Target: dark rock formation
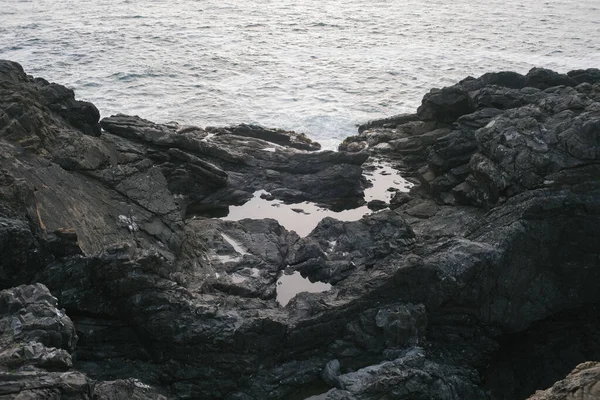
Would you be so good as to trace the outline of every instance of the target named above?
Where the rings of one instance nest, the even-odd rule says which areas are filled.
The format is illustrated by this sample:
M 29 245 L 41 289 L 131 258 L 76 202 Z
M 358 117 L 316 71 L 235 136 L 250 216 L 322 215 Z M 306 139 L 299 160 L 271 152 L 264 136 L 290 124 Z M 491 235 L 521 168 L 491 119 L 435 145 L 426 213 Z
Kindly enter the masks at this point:
M 0 396 L 4 398 L 27 399 L 111 399 L 135 398 L 140 400 L 168 398 L 136 379 L 121 381 L 97 383 L 78 371 L 72 370 L 73 363 L 72 357 L 77 341 L 74 325 L 64 311 L 57 308 L 57 299 L 53 297 L 45 286 L 39 283 L 34 285 L 22 286 L 6 290 L 0 291 Z
M 196 210 L 242 203 L 260 189 L 270 190 L 274 197 L 289 200 L 309 200 L 338 205 L 362 202 L 362 163 L 368 155 L 333 152 L 306 152 L 297 147 L 319 148 L 299 134 L 272 131 L 247 126 L 208 130 L 171 124 L 159 125 L 136 117 L 114 116 L 100 122 L 106 130 L 100 137 L 89 133 L 98 131 L 98 116 L 92 121 L 84 104 L 78 109 L 71 92 L 60 86 L 26 76 L 18 64 L 3 61 L 0 70 L 0 143 L 2 147 L 0 191 L 0 247 L 2 251 L 0 285 L 4 288 L 31 282 L 45 282 L 75 321 L 80 339 L 76 366 L 94 378 L 121 383 L 132 376 L 166 388 L 183 397 L 225 397 L 249 380 L 261 361 L 274 366 L 283 355 L 277 352 L 289 323 L 274 299 L 278 273 L 285 268 L 288 249 L 299 237 L 284 230 L 274 221 L 243 221 L 239 223 L 204 219 L 185 221 L 185 216 L 197 214 Z M 240 256 L 228 239 L 239 241 L 247 253 Z M 287 147 L 252 137 L 257 136 L 291 145 Z M 245 358 L 236 356 L 241 351 L 249 355 Z M 89 121 L 88 127 L 76 121 Z
M 536 68 L 526 75 L 506 72 L 465 79 L 453 87 L 429 92 L 417 113 L 368 123 L 342 145 L 348 152 L 314 152 L 318 147 L 298 134 L 245 125 L 227 128 L 202 128 L 152 122 L 120 114 L 100 121 L 103 130 L 98 137 L 98 114 L 90 104 L 77 102 L 66 88 L 27 76 L 17 64 L 0 61 L 0 287 L 9 289 L 0 293 L 1 380 L 0 395 L 35 391 L 41 375 L 48 381 L 43 397 L 96 398 L 285 399 L 316 397 L 322 399 L 493 399 L 524 398 L 562 377 L 578 363 L 597 354 L 599 326 L 593 318 L 581 329 L 584 311 L 598 307 L 600 269 L 600 73 L 596 70 L 577 71 L 564 75 Z M 308 235 L 302 238 L 270 219 L 230 221 L 204 216 L 246 202 L 258 189 L 270 192 L 266 197 L 292 202 L 311 201 L 336 209 L 363 203 L 362 164 L 384 159 L 418 184 L 409 193 L 397 192 L 386 208 L 352 222 L 326 218 Z M 283 270 L 334 285 L 325 293 L 300 293 L 283 308 L 276 301 L 278 281 Z M 553 355 L 565 339 L 585 331 L 568 349 L 569 357 Z M 17 320 L 29 321 L 36 328 L 13 332 Z M 541 336 L 537 347 L 526 345 Z M 564 329 L 552 330 L 558 320 Z
M 166 185 L 173 194 L 184 196 L 186 205 L 194 209 L 203 204 L 220 205 L 242 204 L 250 198 L 255 191 L 267 190 L 276 198 L 292 202 L 309 200 L 327 204 L 337 203 L 341 197 L 358 204 L 362 196 L 361 165 L 366 160 L 367 154 L 352 154 L 328 151 L 319 153 L 295 150 L 294 148 L 320 149 L 319 145 L 299 139 L 300 135 L 245 125 L 237 127 L 205 130 L 194 127 L 181 127 L 175 124 L 160 125 L 135 117 L 119 115 L 101 120 L 102 128 L 109 133 L 102 136 L 116 146 L 135 146 L 136 153 L 142 152 L 149 163 L 158 168 L 167 181 Z M 129 153 L 134 149 L 117 147 L 118 151 Z M 101 179 L 115 179 L 112 169 L 110 175 Z M 284 148 L 280 143 L 290 146 Z
M 260 126 L 244 124 L 226 129 L 235 135 L 257 138 L 280 145 L 305 150 L 320 150 L 321 148 L 320 144 L 313 141 L 303 134 L 298 134 L 294 132 L 288 132 L 280 130 L 266 129 Z
M 598 346 L 592 345 L 600 327 L 596 318 L 581 317 L 583 311 L 599 301 L 591 293 L 597 290 L 595 284 L 586 285 L 581 278 L 595 280 L 598 268 L 599 230 L 593 226 L 598 220 L 600 158 L 598 152 L 600 141 L 600 78 L 598 70 L 574 71 L 565 75 L 542 69 L 534 69 L 525 76 L 513 73 L 486 74 L 478 79 L 468 78 L 451 88 L 434 91 L 425 97 L 417 119 L 401 120 L 394 126 L 390 119 L 370 122 L 359 135 L 347 140 L 353 144 L 364 143 L 371 153 L 392 163 L 407 175 L 418 178 L 421 184 L 407 194 L 400 192 L 392 199 L 391 206 L 409 222 L 416 235 L 438 245 L 453 237 L 442 252 L 451 259 L 458 243 L 449 244 L 460 238 L 462 253 L 488 255 L 476 262 L 487 266 L 472 276 L 481 287 L 471 294 L 454 295 L 447 305 L 428 307 L 429 318 L 428 341 L 434 343 L 443 338 L 434 339 L 432 325 L 440 323 L 456 312 L 475 316 L 487 326 L 501 329 L 500 333 L 484 334 L 497 343 L 478 350 L 481 355 L 500 346 L 500 357 L 488 359 L 486 367 L 477 366 L 493 400 L 524 398 L 536 389 L 546 387 L 580 362 L 598 357 Z M 430 130 L 415 132 L 414 127 L 426 125 Z M 466 299 L 479 312 L 467 311 Z M 469 246 L 490 246 L 489 251 Z M 431 270 L 445 270 L 439 263 Z M 443 291 L 437 286 L 433 291 L 438 295 Z M 432 318 L 432 309 L 442 319 Z M 466 360 L 473 366 L 482 361 Z M 559 323 L 563 331 L 553 329 Z M 571 304 L 572 295 L 579 300 Z

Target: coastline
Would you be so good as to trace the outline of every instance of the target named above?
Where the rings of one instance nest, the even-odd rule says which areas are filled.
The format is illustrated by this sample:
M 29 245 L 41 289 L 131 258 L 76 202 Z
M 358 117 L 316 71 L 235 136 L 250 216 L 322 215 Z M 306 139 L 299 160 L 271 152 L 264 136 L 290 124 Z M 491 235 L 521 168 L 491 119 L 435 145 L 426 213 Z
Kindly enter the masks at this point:
M 592 69 L 558 73 L 536 67 L 527 76 L 509 72 L 491 73 L 427 93 L 418 112 L 367 122 L 335 152 L 324 150 L 301 134 L 249 125 L 214 128 L 161 124 L 122 114 L 102 119 L 94 104 L 75 100 L 74 93 L 63 86 L 26 75 L 18 64 L 0 61 L 0 244 L 4 254 L 0 263 L 0 337 L 5 348 L 0 354 L 1 393 L 12 397 L 51 390 L 63 396 L 106 398 L 134 393 L 139 398 L 281 399 L 285 398 L 366 399 L 387 395 L 393 398 L 487 399 L 524 398 L 553 384 L 581 362 L 600 357 L 594 338 L 600 330 L 597 256 L 600 243 L 600 70 Z M 315 227 L 297 234 L 270 210 L 253 220 L 252 200 L 265 206 L 289 207 L 296 216 L 324 214 Z M 321 292 L 296 294 L 283 308 L 277 300 L 278 282 L 284 273 L 329 285 Z M 365 171 L 391 177 L 369 204 L 372 210 L 345 220 L 332 218 L 367 205 Z M 570 357 L 561 357 L 556 345 L 571 338 Z M 540 338 L 535 348 L 522 349 L 530 335 Z

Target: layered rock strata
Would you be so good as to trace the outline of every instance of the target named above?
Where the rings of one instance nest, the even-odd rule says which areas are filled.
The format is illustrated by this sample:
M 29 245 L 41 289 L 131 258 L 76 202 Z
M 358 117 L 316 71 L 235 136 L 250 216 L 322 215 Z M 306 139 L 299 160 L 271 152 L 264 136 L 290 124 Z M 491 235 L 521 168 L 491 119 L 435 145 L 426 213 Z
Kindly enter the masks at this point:
M 554 358 L 550 350 L 581 328 L 580 317 L 599 303 L 600 229 L 600 71 L 574 71 L 564 75 L 537 68 L 525 76 L 514 73 L 488 74 L 427 94 L 417 113 L 369 122 L 343 144 L 340 152 L 324 152 L 300 134 L 244 125 L 226 128 L 202 128 L 150 122 L 137 117 L 118 115 L 101 120 L 93 104 L 76 101 L 71 90 L 26 75 L 18 64 L 0 61 L 0 282 L 2 305 L 2 354 L 0 395 L 13 396 L 40 389 L 35 380 L 44 375 L 54 398 L 121 398 L 127 390 L 131 398 L 252 399 L 427 399 L 521 399 L 561 378 L 577 364 L 597 355 L 598 319 L 587 318 L 586 330 L 569 350 L 569 357 Z M 232 221 L 209 217 L 248 200 L 260 189 L 285 202 L 311 201 L 336 210 L 361 204 L 365 181 L 361 169 L 382 158 L 419 184 L 409 192 L 397 192 L 387 208 L 352 222 L 326 218 L 305 238 L 269 219 Z M 276 301 L 277 279 L 285 269 L 334 286 L 325 293 L 300 293 L 283 308 Z M 543 346 L 507 360 L 533 333 L 544 337 Z M 47 321 L 34 335 L 22 334 L 12 321 Z M 552 371 L 542 369 L 549 358 L 555 361 Z M 560 320 L 565 330 L 551 329 Z

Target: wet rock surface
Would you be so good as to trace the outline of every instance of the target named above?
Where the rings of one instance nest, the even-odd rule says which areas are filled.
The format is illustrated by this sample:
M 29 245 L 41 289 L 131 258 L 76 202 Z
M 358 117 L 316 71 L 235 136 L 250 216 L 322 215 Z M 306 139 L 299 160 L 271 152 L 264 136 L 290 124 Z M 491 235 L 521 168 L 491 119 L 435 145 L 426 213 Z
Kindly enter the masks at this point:
M 104 138 L 118 145 L 131 146 L 129 140 L 123 144 L 123 139 L 128 139 L 138 143 L 136 153 L 144 153 L 144 165 L 151 165 L 159 170 L 168 182 L 165 186 L 175 195 L 183 196 L 188 208 L 242 204 L 251 198 L 253 193 L 259 190 L 266 190 L 276 198 L 290 202 L 311 201 L 333 205 L 344 199 L 352 204 L 359 204 L 362 196 L 361 165 L 368 155 L 328 151 L 316 152 L 320 147 L 296 133 L 271 130 L 253 126 L 244 125 L 228 128 L 210 128 L 182 127 L 176 124 L 159 125 L 136 117 L 118 115 L 102 119 L 101 125 L 107 133 Z M 124 147 L 121 151 L 129 153 L 131 149 Z M 115 179 L 114 173 L 111 169 L 109 178 Z
M 584 311 L 599 305 L 600 222 L 600 74 L 597 70 L 575 71 L 565 75 L 537 68 L 527 74 L 493 73 L 427 94 L 417 113 L 367 123 L 336 152 L 324 152 L 300 134 L 246 125 L 224 128 L 205 128 L 155 123 L 123 114 L 102 119 L 93 104 L 76 101 L 69 89 L 26 75 L 18 64 L 2 61 L 0 65 L 0 256 L 0 353 L 1 395 L 11 398 L 26 392 L 32 398 L 351 399 L 487 399 L 524 398 L 558 380 L 578 364 L 598 355 L 598 323 Z M 381 159 L 417 184 L 408 192 L 392 187 L 387 201 L 369 201 L 374 210 L 356 222 L 325 218 L 304 238 L 272 219 L 229 220 L 209 217 L 250 200 L 261 189 L 269 193 L 266 197 L 290 203 L 309 201 L 334 210 L 364 205 L 363 191 L 368 185 L 362 169 L 373 169 Z M 277 300 L 278 281 L 284 271 L 332 285 L 327 292 L 298 294 L 283 306 Z M 573 336 L 566 356 L 556 357 L 553 350 Z M 559 321 L 563 329 L 551 329 Z

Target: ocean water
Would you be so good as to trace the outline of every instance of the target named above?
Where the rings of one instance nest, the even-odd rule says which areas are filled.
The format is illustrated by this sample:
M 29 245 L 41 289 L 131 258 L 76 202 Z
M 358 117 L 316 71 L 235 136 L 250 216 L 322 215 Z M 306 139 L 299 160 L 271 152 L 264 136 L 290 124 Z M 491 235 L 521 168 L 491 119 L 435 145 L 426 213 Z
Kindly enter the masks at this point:
M 74 88 L 78 98 L 95 102 L 104 117 L 119 112 L 138 115 L 158 122 L 175 121 L 203 126 L 254 123 L 304 132 L 331 148 L 356 130 L 355 125 L 367 120 L 415 110 L 426 90 L 450 84 L 469 75 L 477 76 L 489 71 L 510 70 L 526 73 L 532 66 L 543 66 L 563 72 L 577 68 L 600 67 L 600 2 L 596 0 L 402 0 L 83 0 L 0 0 L 0 57 L 20 62 L 28 73 Z

